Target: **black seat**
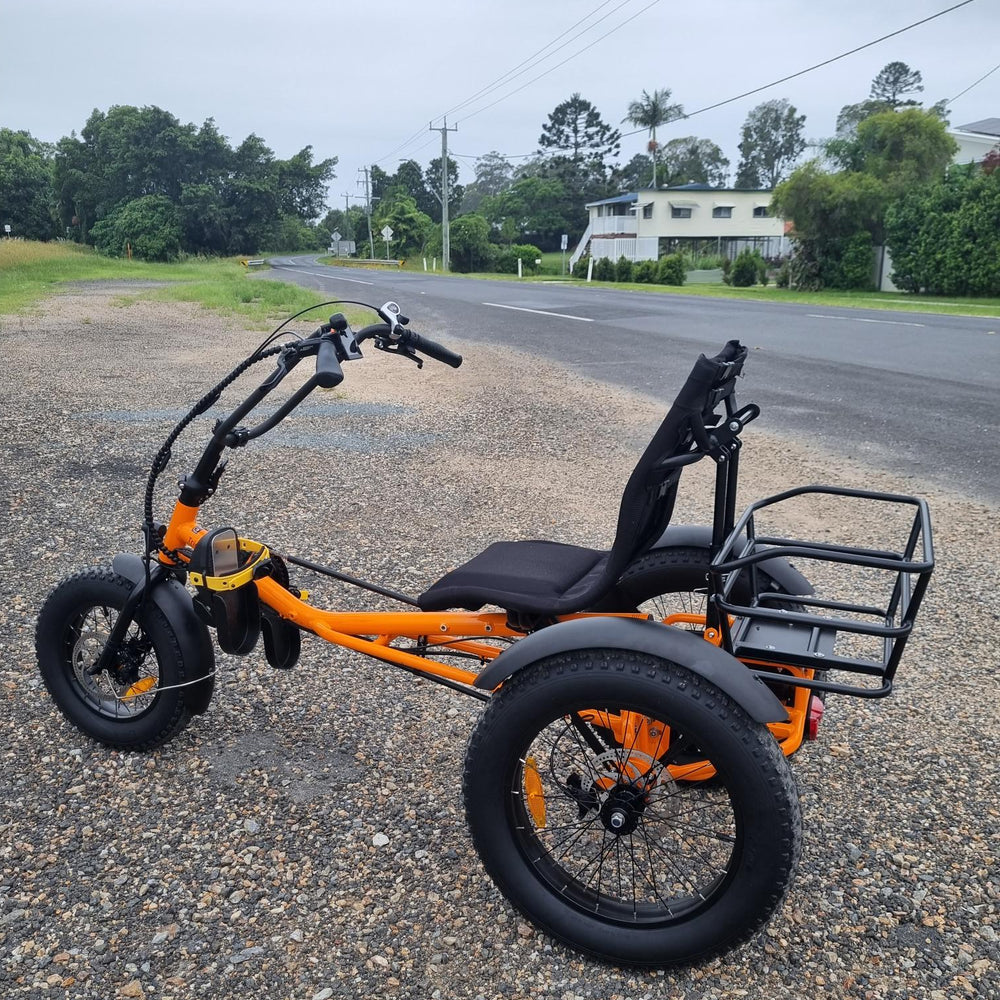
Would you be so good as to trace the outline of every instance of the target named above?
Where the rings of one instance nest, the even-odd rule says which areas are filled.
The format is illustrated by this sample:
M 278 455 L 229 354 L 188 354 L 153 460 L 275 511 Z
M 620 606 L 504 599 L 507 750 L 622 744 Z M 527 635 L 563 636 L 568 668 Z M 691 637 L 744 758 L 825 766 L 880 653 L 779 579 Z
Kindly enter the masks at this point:
M 498 542 L 438 580 L 417 599 L 424 612 L 458 608 L 476 611 L 488 603 L 513 612 L 542 616 L 569 614 L 594 607 L 618 580 L 625 568 L 653 545 L 667 527 L 672 514 L 682 467 L 708 453 L 705 429 L 718 423 L 717 406 L 732 395 L 736 377 L 740 374 L 748 350 L 733 340 L 713 359 L 701 355 L 677 397 L 630 476 L 623 493 L 613 547 L 606 551 L 540 540 Z

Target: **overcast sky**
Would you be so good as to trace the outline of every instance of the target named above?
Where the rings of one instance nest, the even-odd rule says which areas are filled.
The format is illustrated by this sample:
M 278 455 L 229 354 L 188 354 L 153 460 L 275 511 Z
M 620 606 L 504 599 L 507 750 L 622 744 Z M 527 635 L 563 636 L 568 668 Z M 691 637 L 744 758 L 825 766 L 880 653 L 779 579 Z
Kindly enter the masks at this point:
M 423 165 L 440 153 L 440 133 L 427 130 L 446 113 L 459 132 L 449 134 L 449 146 L 470 181 L 475 157 L 493 149 L 515 158 L 535 152 L 546 115 L 575 91 L 593 103 L 607 122 L 619 126 L 631 99 L 665 86 L 689 113 L 837 55 L 950 6 L 958 0 L 608 0 L 503 0 L 487 3 L 452 0 L 169 0 L 0 0 L 0 124 L 51 142 L 82 128 L 90 112 L 117 104 L 157 105 L 188 123 L 212 117 L 234 146 L 254 131 L 282 158 L 311 144 L 316 158 L 340 158 L 329 200 L 343 208 L 345 192 L 360 196 L 358 167 L 375 162 L 392 173 L 401 158 L 413 157 Z M 923 73 L 925 102 L 954 97 L 1000 62 L 1000 0 L 976 0 L 959 10 L 794 80 L 660 130 L 660 141 L 689 134 L 716 141 L 731 160 L 730 179 L 735 175 L 740 127 L 751 107 L 766 99 L 787 98 L 804 114 L 810 139 L 831 135 L 839 107 L 866 98 L 872 77 L 889 61 L 900 60 Z M 952 104 L 951 125 L 1000 116 L 999 70 Z M 646 137 L 635 134 L 622 143 L 622 162 L 644 149 Z M 521 73 L 472 103 L 452 110 L 512 70 Z M 516 68 L 549 43 L 553 44 L 526 73 Z

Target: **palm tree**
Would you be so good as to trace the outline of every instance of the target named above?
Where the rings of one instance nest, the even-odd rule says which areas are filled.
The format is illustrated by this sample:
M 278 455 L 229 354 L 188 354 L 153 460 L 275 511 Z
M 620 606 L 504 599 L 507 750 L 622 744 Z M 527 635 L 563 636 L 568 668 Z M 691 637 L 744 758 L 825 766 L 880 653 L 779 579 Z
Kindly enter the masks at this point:
M 653 90 L 652 95 L 643 90 L 641 99 L 629 103 L 627 116 L 622 121 L 648 130 L 650 135 L 649 148 L 653 156 L 653 169 L 652 188 L 657 188 L 657 156 L 656 127 L 672 121 L 684 117 L 683 107 L 679 104 L 670 104 L 671 90 L 667 88 Z

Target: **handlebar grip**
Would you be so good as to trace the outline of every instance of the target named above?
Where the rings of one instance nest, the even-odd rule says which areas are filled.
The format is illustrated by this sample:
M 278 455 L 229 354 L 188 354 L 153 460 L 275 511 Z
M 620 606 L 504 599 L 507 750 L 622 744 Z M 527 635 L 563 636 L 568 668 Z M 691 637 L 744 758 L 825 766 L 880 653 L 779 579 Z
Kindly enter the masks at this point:
M 325 336 L 321 339 L 317 352 L 316 373 L 315 378 L 316 384 L 322 388 L 332 388 L 343 382 L 344 376 L 334 343 Z
M 407 331 L 405 342 L 409 347 L 445 364 L 457 369 L 463 363 L 463 357 L 440 344 L 411 331 Z

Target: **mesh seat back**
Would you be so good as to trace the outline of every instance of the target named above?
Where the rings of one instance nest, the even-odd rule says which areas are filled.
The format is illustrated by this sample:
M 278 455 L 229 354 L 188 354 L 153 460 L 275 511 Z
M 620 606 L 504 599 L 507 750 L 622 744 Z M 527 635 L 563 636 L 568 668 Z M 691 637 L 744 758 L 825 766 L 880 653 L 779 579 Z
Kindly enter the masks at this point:
M 747 354 L 747 349 L 733 339 L 715 357 L 700 356 L 674 402 L 632 472 L 624 490 L 619 512 L 615 538 L 604 573 L 604 581 L 608 588 L 614 584 L 628 565 L 647 551 L 663 533 L 672 517 L 682 466 L 664 468 L 663 463 L 672 458 L 696 452 L 705 453 L 698 441 L 697 429 L 716 423 L 716 408 L 731 395 Z

